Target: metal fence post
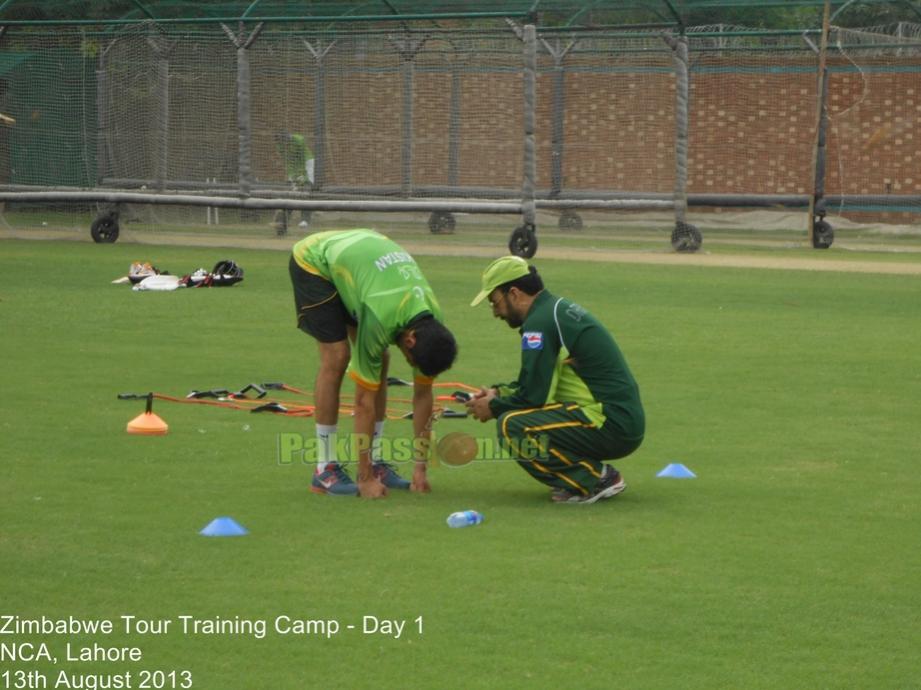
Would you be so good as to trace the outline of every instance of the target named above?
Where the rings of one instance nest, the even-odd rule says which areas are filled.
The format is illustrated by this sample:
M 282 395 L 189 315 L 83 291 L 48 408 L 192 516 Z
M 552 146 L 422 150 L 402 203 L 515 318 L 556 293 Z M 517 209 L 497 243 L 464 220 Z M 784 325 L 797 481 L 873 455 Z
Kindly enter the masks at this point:
M 535 228 L 536 223 L 535 185 L 536 175 L 535 112 L 536 77 L 537 67 L 537 51 L 536 28 L 532 23 L 523 27 L 524 57 L 524 111 L 523 115 L 524 131 L 524 157 L 522 191 L 522 219 L 525 227 Z

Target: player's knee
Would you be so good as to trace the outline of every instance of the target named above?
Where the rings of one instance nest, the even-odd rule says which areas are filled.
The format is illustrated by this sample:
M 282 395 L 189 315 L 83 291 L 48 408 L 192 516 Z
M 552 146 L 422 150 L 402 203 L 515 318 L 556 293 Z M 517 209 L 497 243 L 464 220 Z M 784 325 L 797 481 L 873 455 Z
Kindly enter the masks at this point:
M 497 418 L 497 425 L 500 436 L 506 436 L 519 437 L 524 435 L 525 421 L 526 416 L 516 412 L 514 409 L 503 413 Z
M 515 457 L 519 456 L 518 450 L 525 435 L 523 426 L 520 420 L 521 415 L 513 415 L 512 412 L 507 412 L 500 415 L 496 420 L 497 426 L 497 435 L 501 445 L 508 452 Z

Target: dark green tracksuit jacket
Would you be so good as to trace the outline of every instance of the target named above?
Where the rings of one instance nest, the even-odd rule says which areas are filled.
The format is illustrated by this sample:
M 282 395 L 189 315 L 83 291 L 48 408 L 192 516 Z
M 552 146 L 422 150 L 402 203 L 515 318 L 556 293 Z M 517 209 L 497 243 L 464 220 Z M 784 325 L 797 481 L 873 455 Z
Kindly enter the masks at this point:
M 623 457 L 639 447 L 645 432 L 645 417 L 637 384 L 619 348 L 606 328 L 580 305 L 557 297 L 545 290 L 536 297 L 521 328 L 521 367 L 517 382 L 496 385 L 499 395 L 491 401 L 490 408 L 498 420 L 500 438 L 508 439 L 542 433 L 559 452 L 551 451 L 550 461 L 568 458 L 599 470 L 601 460 Z M 586 477 L 578 483 L 592 484 L 593 480 Z

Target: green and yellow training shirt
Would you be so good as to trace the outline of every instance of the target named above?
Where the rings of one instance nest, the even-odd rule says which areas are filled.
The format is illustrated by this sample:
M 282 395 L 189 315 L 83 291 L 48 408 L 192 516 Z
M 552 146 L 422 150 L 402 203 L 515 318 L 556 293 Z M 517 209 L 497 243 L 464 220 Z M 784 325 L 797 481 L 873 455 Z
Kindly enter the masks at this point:
M 377 390 L 380 385 L 383 353 L 413 321 L 428 314 L 441 321 L 443 315 L 432 290 L 412 256 L 384 235 L 366 228 L 346 231 L 332 231 L 313 234 L 295 244 L 292 255 L 300 267 L 333 283 L 348 311 L 358 323 L 356 342 L 352 346 L 348 375 L 365 388 Z M 422 383 L 432 383 L 431 379 L 414 370 L 415 381 Z

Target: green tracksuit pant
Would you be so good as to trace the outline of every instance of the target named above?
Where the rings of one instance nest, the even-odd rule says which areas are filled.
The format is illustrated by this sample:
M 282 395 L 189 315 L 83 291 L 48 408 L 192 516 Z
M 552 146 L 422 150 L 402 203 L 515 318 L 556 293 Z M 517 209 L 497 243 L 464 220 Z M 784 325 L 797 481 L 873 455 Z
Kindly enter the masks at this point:
M 501 414 L 497 421 L 499 439 L 509 450 L 522 468 L 539 481 L 551 487 L 590 494 L 602 476 L 603 461 L 621 458 L 631 454 L 640 444 L 643 439 L 628 439 L 617 433 L 616 427 L 608 420 L 599 428 L 574 404 L 557 403 L 537 408 L 513 410 Z

